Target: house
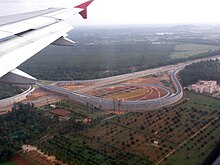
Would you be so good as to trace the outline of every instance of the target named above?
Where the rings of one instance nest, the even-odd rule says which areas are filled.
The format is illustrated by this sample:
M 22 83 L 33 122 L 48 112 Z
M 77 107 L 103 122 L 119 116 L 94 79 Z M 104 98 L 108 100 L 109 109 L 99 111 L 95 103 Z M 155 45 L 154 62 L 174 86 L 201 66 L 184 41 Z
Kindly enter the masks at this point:
M 61 121 L 66 121 L 70 119 L 70 116 L 71 112 L 63 109 L 58 109 L 51 111 L 51 113 L 57 116 L 58 116 L 60 122 Z

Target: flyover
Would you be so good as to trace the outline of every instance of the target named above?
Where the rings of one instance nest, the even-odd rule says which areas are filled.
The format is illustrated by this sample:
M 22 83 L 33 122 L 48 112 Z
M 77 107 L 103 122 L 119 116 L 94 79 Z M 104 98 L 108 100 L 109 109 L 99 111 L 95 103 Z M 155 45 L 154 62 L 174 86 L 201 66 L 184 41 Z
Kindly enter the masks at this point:
M 132 111 L 137 110 L 147 110 L 169 105 L 174 103 L 181 99 L 183 95 L 183 90 L 181 85 L 176 76 L 180 69 L 176 69 L 178 70 L 172 70 L 171 73 L 171 80 L 175 88 L 176 92 L 174 93 L 170 93 L 163 97 L 155 99 L 148 100 L 134 101 L 129 101 L 115 100 L 117 101 L 110 100 L 103 98 L 97 97 L 82 93 L 82 92 L 65 89 L 55 86 L 49 85 L 39 84 L 42 88 L 68 96 L 69 98 L 73 100 L 81 103 L 85 105 L 90 104 L 94 106 L 102 109 L 115 110 L 128 110 Z M 124 75 L 120 81 L 124 81 L 125 80 Z M 106 80 L 104 83 L 102 81 L 102 85 L 105 85 Z M 146 73 L 150 74 L 153 72 L 148 72 Z M 117 76 L 116 82 L 117 81 L 119 81 Z
M 54 86 L 50 85 L 38 84 L 43 88 L 55 92 L 63 94 L 67 96 L 71 99 L 77 102 L 84 104 L 84 105 L 89 104 L 99 108 L 113 110 L 146 110 L 153 109 L 169 105 L 174 103 L 180 100 L 183 96 L 183 90 L 181 85 L 176 76 L 178 72 L 188 65 L 199 62 L 203 61 L 219 59 L 220 55 L 209 57 L 178 63 L 171 65 L 164 66 L 152 69 L 121 75 L 106 78 L 91 80 L 64 81 L 59 81 L 55 83 L 94 83 L 94 84 L 84 88 L 76 90 L 68 90 Z M 136 78 L 168 71 L 171 71 L 171 79 L 176 92 L 170 95 L 160 98 L 150 100 L 134 101 L 123 101 L 119 100 L 115 101 L 110 100 L 85 94 L 83 93 L 99 87 L 105 86 Z
M 163 66 L 156 68 L 146 70 L 137 72 L 120 75 L 115 76 L 111 77 L 104 78 L 91 80 L 83 80 L 65 81 L 49 81 L 48 82 L 53 82 L 54 84 L 61 83 L 95 83 L 92 85 L 90 85 L 81 89 L 76 90 L 76 91 L 81 92 L 86 92 L 91 90 L 95 88 L 109 85 L 117 83 L 124 81 L 130 80 L 131 79 L 145 76 L 155 74 L 162 72 L 165 72 L 173 70 L 182 69 L 186 66 L 191 64 L 203 61 L 211 60 L 220 59 L 220 55 L 215 56 L 197 59 L 184 62 L 182 62 L 175 64 Z M 46 82 L 47 82 L 47 81 L 43 80 L 41 80 Z
M 29 94 L 30 95 L 35 89 L 35 88 L 31 86 L 29 86 L 29 88 L 25 91 L 17 95 L 4 99 L 0 100 L 0 112 L 3 111 L 4 111 L 4 107 L 9 106 L 11 106 L 13 103 L 25 100 Z
M 165 106 L 173 103 L 179 100 L 182 94 L 182 88 L 180 83 L 175 77 L 178 71 L 184 68 L 184 67 L 193 63 L 210 60 L 220 59 L 220 55 L 209 57 L 178 63 L 174 65 L 169 65 L 156 68 L 138 72 L 121 75 L 105 78 L 93 80 L 87 80 L 65 81 L 50 81 L 48 82 L 61 83 L 93 83 L 95 84 L 84 88 L 73 91 L 71 90 L 67 90 L 53 86 L 41 84 L 39 84 L 42 88 L 59 93 L 63 94 L 74 100 L 84 104 L 88 104 L 88 103 L 92 104 L 97 107 L 105 109 L 112 109 L 129 110 L 150 109 L 158 105 L 161 106 Z M 174 94 L 169 94 L 162 98 L 152 100 L 138 101 L 118 101 L 114 104 L 112 100 L 109 100 L 97 97 L 87 95 L 83 94 L 85 92 L 95 88 L 104 86 L 132 79 L 162 72 L 170 71 L 171 70 L 176 70 L 171 75 L 172 79 L 175 89 L 180 89 Z M 1 100 L 0 101 L 1 105 L 11 104 L 14 102 L 23 100 L 32 90 L 29 89 L 28 91 L 13 97 Z

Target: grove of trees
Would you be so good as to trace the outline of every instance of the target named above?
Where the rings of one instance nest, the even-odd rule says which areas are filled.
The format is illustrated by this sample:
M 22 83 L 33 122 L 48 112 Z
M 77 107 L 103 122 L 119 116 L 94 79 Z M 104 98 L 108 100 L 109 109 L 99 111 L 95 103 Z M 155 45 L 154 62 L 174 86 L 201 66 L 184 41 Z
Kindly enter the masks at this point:
M 181 82 L 183 86 L 185 86 L 196 83 L 197 82 L 200 80 L 216 80 L 219 84 L 220 82 L 220 61 L 216 59 L 216 60 L 205 61 L 197 63 L 195 63 L 185 67 L 185 69 L 181 71 L 180 72 L 179 74 L 181 78 Z

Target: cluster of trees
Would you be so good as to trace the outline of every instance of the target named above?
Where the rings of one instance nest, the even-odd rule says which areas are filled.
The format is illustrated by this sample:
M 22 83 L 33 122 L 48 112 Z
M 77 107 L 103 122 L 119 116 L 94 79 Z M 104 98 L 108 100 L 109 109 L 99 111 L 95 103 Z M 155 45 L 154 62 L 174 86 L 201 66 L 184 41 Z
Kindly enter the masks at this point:
M 118 75 L 142 70 L 176 63 L 194 59 L 199 58 L 216 55 L 220 53 L 220 50 L 196 55 L 188 58 L 172 59 L 171 60 L 170 55 L 174 50 L 175 44 L 162 44 L 156 45 L 145 42 L 139 42 L 127 43 L 123 40 L 122 43 L 112 44 L 94 44 L 96 45 L 79 44 L 73 48 L 72 47 L 68 48 L 62 49 L 55 47 L 51 47 L 45 50 L 22 65 L 20 68 L 24 70 L 39 79 L 56 80 L 73 80 L 94 79 Z
M 62 49 L 55 47 L 51 47 L 43 51 L 22 65 L 21 68 L 22 69 L 39 79 L 58 80 L 88 79 L 102 78 L 131 72 L 135 71 L 167 64 L 170 60 L 169 56 L 174 49 L 174 45 L 162 44 L 160 45 L 148 44 L 144 42 L 123 43 L 111 44 L 105 44 L 89 45 L 79 44 L 75 47 L 73 47 Z
M 15 153 L 15 152 L 19 150 L 23 144 L 33 144 L 33 142 L 37 140 L 46 133 L 52 130 L 52 127 L 57 127 L 56 122 L 57 124 L 57 120 L 47 117 L 41 112 L 34 110 L 33 111 L 34 105 L 30 103 L 26 104 L 20 103 L 16 103 L 13 107 L 14 110 L 10 113 L 0 116 L 0 163 L 1 163 L 10 159 Z
M 108 28 L 88 29 L 90 30 L 82 29 L 69 34 L 70 37 L 78 42 L 75 47 L 67 47 L 64 49 L 60 49 L 60 47 L 50 46 L 20 66 L 21 69 L 29 73 L 39 79 L 54 80 L 77 80 L 94 79 L 118 75 L 142 70 L 184 61 L 200 57 L 205 57 L 219 54 L 220 51 L 210 52 L 189 57 L 190 58 L 172 59 L 170 57 L 175 48 L 175 43 L 193 43 L 209 45 L 219 45 L 219 42 L 215 42 L 210 40 L 205 40 L 195 35 L 195 39 L 183 37 L 180 33 L 177 40 L 176 37 L 164 35 L 159 37 L 155 34 L 163 29 L 162 27 L 158 28 L 143 27 L 141 28 L 137 27 L 119 28 L 112 28 Z M 152 42 L 156 37 L 161 44 L 152 44 Z M 178 35 L 177 30 L 166 28 L 164 31 L 174 31 Z M 193 34 L 189 33 L 191 37 Z M 186 32 L 186 29 L 182 30 Z
M 185 67 L 185 69 L 181 71 L 180 72 L 179 74 L 181 78 L 181 82 L 183 86 L 185 86 L 196 83 L 197 82 L 200 80 L 216 80 L 219 84 L 220 82 L 220 61 L 218 60 L 211 60 L 209 61 L 205 61 L 197 63 L 195 63 Z
M 9 97 L 13 96 L 22 92 L 21 88 L 20 87 L 7 84 L 0 84 L 0 99 L 8 98 Z

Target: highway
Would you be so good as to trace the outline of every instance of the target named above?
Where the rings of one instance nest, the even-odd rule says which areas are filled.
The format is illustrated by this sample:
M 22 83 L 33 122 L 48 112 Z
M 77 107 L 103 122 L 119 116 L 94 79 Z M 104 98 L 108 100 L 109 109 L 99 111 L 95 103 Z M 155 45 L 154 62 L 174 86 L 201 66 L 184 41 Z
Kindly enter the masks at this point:
M 189 61 L 175 64 L 176 65 L 169 65 L 156 68 L 142 71 L 138 72 L 115 76 L 101 79 L 91 80 L 87 80 L 81 81 L 83 80 L 71 81 L 58 81 L 53 83 L 84 83 L 82 84 L 90 83 L 94 83 L 94 84 L 74 91 L 70 90 L 65 90 L 65 89 L 50 85 L 46 85 L 39 83 L 37 84 L 41 87 L 48 90 L 63 94 L 74 100 L 84 104 L 92 104 L 97 107 L 104 109 L 136 110 L 151 109 L 158 107 L 165 106 L 176 102 L 182 97 L 183 93 L 182 87 L 178 80 L 176 76 L 179 70 L 183 69 L 184 67 L 193 63 L 210 60 L 213 59 L 220 58 L 220 55 L 216 56 L 199 59 Z M 167 71 L 171 71 L 171 79 L 176 90 L 176 93 L 172 93 L 168 88 L 164 88 L 168 93 L 167 95 L 161 98 L 149 100 L 137 101 L 118 101 L 115 103 L 111 100 L 83 94 L 85 92 L 95 89 L 95 88 L 105 86 L 124 81 L 131 80 L 131 79 L 145 76 L 162 72 L 166 72 Z M 0 102 L 8 104 L 12 102 L 16 102 L 18 98 L 20 99 L 26 97 L 27 93 L 23 93 L 19 95 L 5 100 L 0 100 Z
M 91 104 L 96 107 L 104 109 L 115 110 L 115 109 L 120 110 L 146 110 L 153 109 L 169 105 L 174 103 L 180 100 L 183 95 L 183 91 L 182 87 L 180 83 L 176 77 L 177 73 L 181 70 L 186 66 L 190 64 L 213 59 L 220 58 L 220 55 L 217 56 L 209 57 L 178 63 L 174 65 L 170 65 L 164 66 L 157 68 L 146 70 L 138 72 L 121 75 L 100 79 L 93 80 L 65 81 L 59 81 L 56 83 L 93 83 L 95 84 L 76 90 L 68 90 L 54 86 L 50 85 L 38 84 L 43 88 L 55 92 L 63 94 L 67 96 L 71 99 L 86 105 L 87 104 Z M 171 80 L 173 84 L 176 91 L 175 93 L 172 93 L 160 98 L 150 100 L 134 101 L 116 101 L 116 102 L 102 98 L 97 97 L 84 94 L 82 93 L 92 90 L 96 88 L 105 86 L 129 80 L 136 78 L 150 75 L 155 74 L 162 72 L 166 72 L 167 71 L 171 71 Z
M 64 89 L 56 86 L 49 85 L 39 84 L 41 88 L 55 92 L 66 95 L 68 97 L 73 100 L 81 103 L 85 105 L 90 104 L 96 107 L 104 109 L 113 110 L 130 110 L 132 111 L 137 110 L 141 110 L 152 109 L 172 104 L 177 101 L 181 99 L 183 95 L 183 92 L 182 87 L 176 76 L 180 69 L 178 69 L 174 71 L 171 71 L 171 80 L 175 88 L 176 92 L 174 93 L 170 90 L 168 94 L 165 96 L 160 98 L 148 100 L 134 101 L 118 101 L 114 102 L 114 101 L 89 95 L 81 93 L 82 92 Z M 124 75 L 121 81 L 125 81 Z M 118 78 L 117 76 L 117 81 L 119 81 Z M 105 83 L 102 82 L 103 86 Z M 115 83 L 115 82 L 116 81 L 112 82 Z
M 5 110 L 5 106 L 6 107 L 13 105 L 14 102 L 17 102 L 25 100 L 28 95 L 32 93 L 32 92 L 36 89 L 31 86 L 29 86 L 29 88 L 25 91 L 20 94 L 16 95 L 15 96 L 0 100 L 0 113 Z
M 87 86 L 89 87 L 85 87 L 77 90 L 75 91 L 82 92 L 86 92 L 90 91 L 95 88 L 105 86 L 124 81 L 131 80 L 131 79 L 141 77 L 159 73 L 161 72 L 165 72 L 173 70 L 183 69 L 184 67 L 193 63 L 202 62 L 200 61 L 205 61 L 213 59 L 213 60 L 217 58 L 220 59 L 220 55 L 216 55 L 218 56 L 214 56 L 205 58 L 197 59 L 189 61 L 179 63 L 171 65 L 164 66 L 156 68 L 146 70 L 132 73 L 121 75 L 105 78 L 100 79 L 88 80 L 84 80 L 66 81 L 50 81 L 48 82 L 61 83 L 80 83 L 84 84 L 89 83 L 95 83 L 92 85 Z

